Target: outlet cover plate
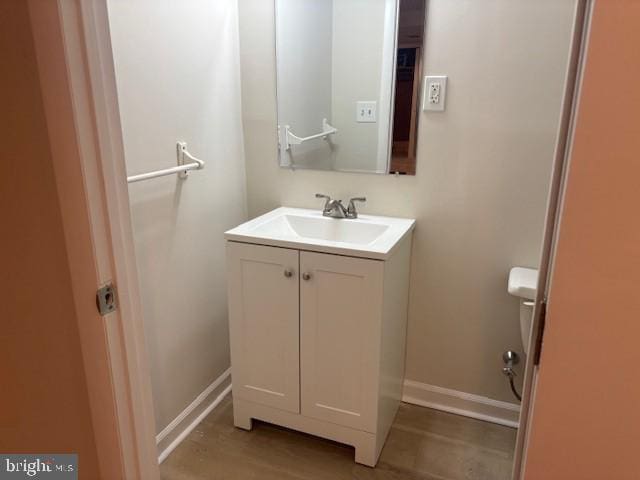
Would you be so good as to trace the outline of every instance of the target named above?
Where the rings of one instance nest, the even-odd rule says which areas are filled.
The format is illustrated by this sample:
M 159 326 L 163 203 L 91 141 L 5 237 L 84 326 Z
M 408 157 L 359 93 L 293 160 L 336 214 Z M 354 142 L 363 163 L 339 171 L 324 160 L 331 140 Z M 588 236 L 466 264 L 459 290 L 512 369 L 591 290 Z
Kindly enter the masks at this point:
M 359 123 L 376 123 L 377 119 L 377 101 L 357 101 L 356 121 Z
M 440 76 L 425 76 L 423 88 L 423 111 L 430 111 L 441 112 L 445 110 L 445 106 L 447 86 L 447 76 Z

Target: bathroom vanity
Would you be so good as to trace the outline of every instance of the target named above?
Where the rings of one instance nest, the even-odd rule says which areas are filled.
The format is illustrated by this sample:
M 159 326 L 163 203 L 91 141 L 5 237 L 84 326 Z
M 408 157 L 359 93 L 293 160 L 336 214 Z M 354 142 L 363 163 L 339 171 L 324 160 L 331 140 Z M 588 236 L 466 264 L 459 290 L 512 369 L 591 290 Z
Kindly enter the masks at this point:
M 232 364 L 234 422 L 237 427 L 251 430 L 253 418 L 323 437 L 354 446 L 356 463 L 375 466 L 400 402 L 404 372 L 410 255 L 414 220 L 365 215 L 355 219 L 336 219 L 323 217 L 321 212 L 294 208 L 280 208 L 226 232 L 229 310 Z

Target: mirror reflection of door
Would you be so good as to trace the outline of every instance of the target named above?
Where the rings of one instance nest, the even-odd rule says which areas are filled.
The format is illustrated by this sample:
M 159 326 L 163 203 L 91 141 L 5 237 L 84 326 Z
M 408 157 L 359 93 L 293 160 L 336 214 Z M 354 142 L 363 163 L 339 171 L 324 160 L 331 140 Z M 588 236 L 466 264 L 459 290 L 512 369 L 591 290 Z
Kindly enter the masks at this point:
M 398 28 L 398 48 L 397 52 L 392 151 L 389 173 L 414 175 L 416 170 L 417 122 L 422 61 L 422 50 L 425 26 L 425 0 L 400 0 Z

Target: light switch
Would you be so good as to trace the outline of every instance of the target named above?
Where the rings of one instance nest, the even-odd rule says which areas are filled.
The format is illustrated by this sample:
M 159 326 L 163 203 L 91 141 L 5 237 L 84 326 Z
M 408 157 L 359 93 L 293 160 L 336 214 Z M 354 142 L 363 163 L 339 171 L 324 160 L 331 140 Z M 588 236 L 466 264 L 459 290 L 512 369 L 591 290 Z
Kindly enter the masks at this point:
M 446 92 L 447 82 L 447 76 L 426 76 L 424 81 L 423 102 L 423 111 L 444 111 L 445 109 Z
M 356 121 L 359 123 L 375 123 L 377 120 L 377 101 L 358 101 L 357 104 Z

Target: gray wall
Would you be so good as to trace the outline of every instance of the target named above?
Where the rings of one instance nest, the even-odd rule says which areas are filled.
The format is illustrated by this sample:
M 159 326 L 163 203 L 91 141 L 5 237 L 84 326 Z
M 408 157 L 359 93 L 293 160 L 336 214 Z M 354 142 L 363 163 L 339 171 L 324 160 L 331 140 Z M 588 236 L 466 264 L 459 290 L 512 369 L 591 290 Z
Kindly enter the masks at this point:
M 392 49 L 388 48 L 389 44 L 393 44 L 393 35 L 385 35 L 385 25 L 387 21 L 393 25 L 392 18 L 386 19 L 384 14 L 389 13 L 389 17 L 395 16 L 393 9 L 386 10 L 387 0 L 355 0 L 343 1 L 333 1 L 332 98 L 332 125 L 339 130 L 331 139 L 335 146 L 335 170 L 375 172 L 378 168 L 379 126 L 385 122 L 367 123 L 359 123 L 356 119 L 356 105 L 358 101 L 376 101 L 379 114 L 388 109 L 391 102 L 388 93 L 381 91 L 381 85 L 391 83 L 393 75 L 389 59 L 383 59 L 383 49 L 386 44 L 388 56 L 393 57 Z M 383 134 L 382 150 L 388 150 L 388 142 Z M 389 67 L 383 72 L 383 66 Z M 362 18 L 366 13 L 366 21 Z
M 319 2 L 315 0 L 278 0 L 276 4 L 278 24 L 278 36 L 276 42 L 278 51 L 277 62 L 277 70 L 280 80 L 278 84 L 278 118 L 283 144 L 286 136 L 285 126 L 289 125 L 293 133 L 302 138 L 321 132 L 323 118 L 332 119 L 332 30 L 333 6 L 332 2 Z M 323 140 L 297 145 L 290 150 L 281 149 L 281 164 L 303 166 L 310 164 L 319 168 L 331 170 L 334 162 L 331 145 Z
M 312 194 L 322 192 L 341 198 L 356 194 L 369 197 L 364 212 L 417 218 L 413 252 L 407 363 L 407 379 L 512 402 L 513 398 L 500 371 L 502 351 L 510 347 L 522 351 L 518 321 L 518 301 L 506 293 L 507 274 L 512 265 L 534 266 L 538 265 L 548 186 L 567 60 L 575 0 L 429 0 L 424 73 L 450 75 L 446 113 L 420 115 L 417 176 L 403 177 L 281 170 L 276 160 L 276 113 L 272 2 L 257 0 L 239 0 L 243 114 L 249 213 L 252 217 L 278 206 L 321 207 Z
M 176 165 L 175 145 L 178 140 L 186 141 L 191 152 L 207 162 L 205 170 L 193 172 L 185 182 L 171 176 L 129 185 L 129 189 L 137 260 L 141 286 L 146 338 L 151 359 L 151 371 L 157 430 L 161 430 L 230 366 L 229 354 L 223 231 L 246 220 L 244 162 L 241 118 L 237 10 L 234 0 L 173 2 L 109 0 L 109 9 L 127 166 L 130 175 Z

